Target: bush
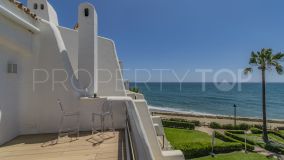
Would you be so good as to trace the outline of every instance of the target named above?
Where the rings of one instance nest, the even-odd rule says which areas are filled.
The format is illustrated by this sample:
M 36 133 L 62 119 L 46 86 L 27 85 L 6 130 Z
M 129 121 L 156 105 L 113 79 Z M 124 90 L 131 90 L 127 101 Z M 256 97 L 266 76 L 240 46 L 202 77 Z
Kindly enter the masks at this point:
M 250 129 L 253 134 L 262 134 L 262 130 L 261 130 L 257 128 L 252 128 Z
M 268 133 L 270 133 L 282 138 L 283 139 L 284 139 L 284 135 L 279 132 L 272 131 L 268 131 Z
M 196 120 L 188 120 L 177 118 L 169 118 L 171 119 L 167 119 L 165 120 L 172 121 L 181 122 L 192 123 L 196 126 L 200 126 L 201 125 L 200 121 Z
M 139 88 L 133 87 L 134 88 L 130 88 L 129 90 L 136 93 L 139 93 Z
M 236 128 L 231 124 L 224 124 L 226 125 L 222 125 L 222 129 L 233 130 Z
M 191 120 L 193 121 L 189 121 L 189 122 L 194 124 L 196 126 L 201 126 L 201 125 L 200 121 L 196 120 Z
M 174 128 L 178 128 L 185 129 L 193 130 L 195 129 L 195 125 L 192 123 L 185 122 L 181 122 L 173 121 L 163 120 L 162 123 L 164 127 Z
M 168 119 L 165 119 L 169 121 L 183 122 L 188 122 L 188 120 L 177 118 L 172 118 Z
M 234 139 L 221 133 L 217 131 L 215 131 L 215 137 L 224 141 L 225 142 L 237 142 L 241 144 L 243 148 L 244 150 L 245 148 L 245 143 L 241 141 Z M 254 150 L 254 146 L 249 144 L 246 144 L 247 150 L 252 151 Z
M 244 130 L 228 130 L 227 132 L 234 134 L 245 134 Z
M 238 125 L 240 131 L 241 130 L 247 130 L 252 127 L 251 125 L 244 123 L 242 123 Z
M 238 125 L 234 126 L 231 124 L 226 124 L 222 125 L 216 122 L 211 122 L 209 125 L 210 128 L 216 129 L 220 129 L 235 130 L 247 130 L 253 126 L 245 123 L 242 123 Z
M 205 143 L 195 143 L 193 144 L 181 144 L 175 147 L 175 149 L 178 149 L 182 151 L 186 159 L 188 159 L 200 157 L 209 155 L 212 149 L 211 144 L 209 143 L 203 144 Z M 223 143 L 215 145 L 214 148 L 214 153 L 218 154 L 219 153 L 227 153 L 236 151 L 240 151 L 242 149 L 242 145 L 238 143 L 232 142 L 226 142 L 228 143 Z
M 262 125 L 258 124 L 253 125 L 254 128 L 257 128 L 261 130 L 263 129 Z
M 265 145 L 265 149 L 269 151 L 281 154 L 284 154 L 284 150 L 283 147 L 278 144 L 274 143 L 269 143 Z
M 225 133 L 225 135 L 237 140 L 243 142 L 245 142 L 245 138 L 239 136 L 228 132 L 227 131 L 223 132 Z M 247 138 L 246 142 L 251 145 L 256 145 L 256 143 L 255 142 L 248 139 Z
M 215 122 L 212 122 L 209 124 L 210 128 L 217 129 L 221 129 L 222 127 L 219 123 Z

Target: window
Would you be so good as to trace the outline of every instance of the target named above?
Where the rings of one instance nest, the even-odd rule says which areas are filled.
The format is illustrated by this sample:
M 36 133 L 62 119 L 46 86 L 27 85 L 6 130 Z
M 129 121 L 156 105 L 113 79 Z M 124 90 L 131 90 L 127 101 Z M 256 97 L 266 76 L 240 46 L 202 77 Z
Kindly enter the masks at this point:
M 34 5 L 34 6 L 35 11 L 38 7 L 38 4 L 36 2 Z
M 17 64 L 10 64 L 9 62 L 8 67 L 8 73 L 17 73 Z
M 85 17 L 88 17 L 89 15 L 89 9 L 87 8 L 84 9 Z
M 44 4 L 41 4 L 41 10 L 44 10 Z

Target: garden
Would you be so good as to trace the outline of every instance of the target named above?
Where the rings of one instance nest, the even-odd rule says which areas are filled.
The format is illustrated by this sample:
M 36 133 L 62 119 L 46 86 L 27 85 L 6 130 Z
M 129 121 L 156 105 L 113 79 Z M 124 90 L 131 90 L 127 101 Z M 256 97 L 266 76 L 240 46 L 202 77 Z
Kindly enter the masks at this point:
M 170 143 L 173 149 L 177 149 L 182 151 L 186 159 L 193 159 L 195 158 L 199 160 L 214 159 L 220 160 L 227 159 L 247 159 L 252 160 L 257 159 L 274 159 L 265 156 L 254 152 L 256 147 L 261 147 L 265 150 L 273 152 L 273 153 L 282 154 L 284 153 L 284 136 L 283 131 L 269 131 L 269 137 L 270 143 L 265 144 L 262 139 L 262 133 L 261 126 L 244 124 L 240 124 L 236 126 L 228 125 L 221 125 L 217 123 L 213 122 L 209 124 L 208 128 L 214 129 L 214 147 L 213 152 L 216 156 L 213 158 L 209 155 L 212 154 L 212 137 L 207 133 L 196 130 L 194 129 L 201 126 L 200 122 L 196 121 L 189 121 L 181 119 L 163 119 L 163 124 L 165 128 L 166 136 Z M 244 153 L 244 150 L 248 151 L 248 153 Z

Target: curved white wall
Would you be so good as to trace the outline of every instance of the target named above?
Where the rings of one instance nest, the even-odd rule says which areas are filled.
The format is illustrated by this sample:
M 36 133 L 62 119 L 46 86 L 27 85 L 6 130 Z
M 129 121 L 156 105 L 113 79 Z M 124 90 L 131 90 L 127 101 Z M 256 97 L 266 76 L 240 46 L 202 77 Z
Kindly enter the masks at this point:
M 126 96 L 125 88 L 120 66 L 116 51 L 115 45 L 113 41 L 109 39 L 101 37 L 98 37 L 98 96 Z

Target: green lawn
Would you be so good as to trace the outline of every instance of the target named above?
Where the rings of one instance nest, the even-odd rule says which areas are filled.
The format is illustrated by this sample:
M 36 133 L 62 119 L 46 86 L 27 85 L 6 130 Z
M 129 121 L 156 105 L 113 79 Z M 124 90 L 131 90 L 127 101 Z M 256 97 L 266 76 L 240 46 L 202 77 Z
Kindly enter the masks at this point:
M 223 154 L 219 154 L 214 157 L 214 158 L 210 156 L 204 157 L 193 159 L 194 160 L 275 160 L 272 158 L 268 158 L 262 155 L 255 153 L 248 153 L 248 154 L 241 152 L 232 152 L 234 153 Z
M 165 128 L 165 131 L 167 139 L 168 139 L 173 146 L 177 145 L 178 144 L 185 143 L 189 144 L 196 143 L 211 143 L 211 136 L 210 136 L 206 133 L 194 130 L 177 129 L 171 128 Z M 216 138 L 216 144 L 224 142 Z

